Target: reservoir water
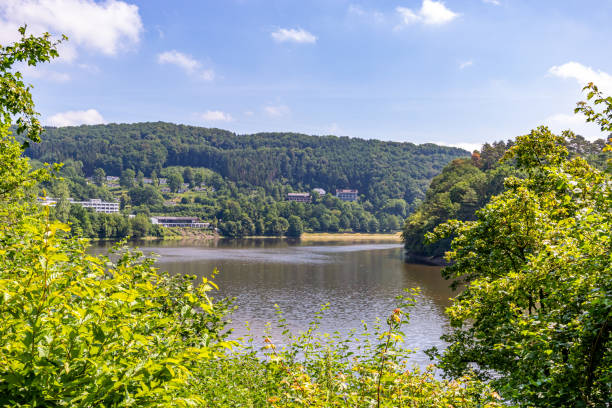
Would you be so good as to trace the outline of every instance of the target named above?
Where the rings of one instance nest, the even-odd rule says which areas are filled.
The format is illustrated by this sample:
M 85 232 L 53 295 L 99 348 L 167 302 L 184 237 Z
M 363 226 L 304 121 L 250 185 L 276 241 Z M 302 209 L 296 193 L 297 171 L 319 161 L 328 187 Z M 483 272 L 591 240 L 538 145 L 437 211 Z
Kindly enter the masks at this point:
M 421 291 L 417 304 L 411 312 L 411 321 L 405 329 L 407 347 L 417 349 L 411 360 L 420 365 L 427 365 L 430 361 L 422 351 L 433 346 L 443 347 L 440 337 L 448 327 L 444 311 L 454 293 L 449 288 L 449 283 L 441 277 L 439 267 L 404 263 L 402 244 L 389 242 L 327 243 L 313 243 L 275 239 L 213 240 L 212 241 L 140 243 L 139 248 L 146 253 L 156 253 L 159 258 L 156 265 L 172 274 L 190 274 L 208 277 L 216 267 L 220 271 L 214 280 L 220 289 L 213 297 L 235 297 L 238 308 L 231 317 L 234 338 L 246 334 L 244 322 L 248 321 L 256 338 L 263 335 L 267 321 L 272 323 L 272 334 L 280 344 L 280 330 L 275 328 L 276 315 L 274 305 L 278 305 L 283 312 L 289 326 L 294 333 L 304 331 L 322 304 L 329 303 L 320 327 L 322 332 L 335 332 L 346 333 L 352 329 L 360 329 L 363 321 L 372 325 L 378 316 L 384 321 L 395 307 L 395 297 L 403 292 L 404 288 L 420 287 Z M 103 243 L 91 249 L 99 254 L 107 251 Z

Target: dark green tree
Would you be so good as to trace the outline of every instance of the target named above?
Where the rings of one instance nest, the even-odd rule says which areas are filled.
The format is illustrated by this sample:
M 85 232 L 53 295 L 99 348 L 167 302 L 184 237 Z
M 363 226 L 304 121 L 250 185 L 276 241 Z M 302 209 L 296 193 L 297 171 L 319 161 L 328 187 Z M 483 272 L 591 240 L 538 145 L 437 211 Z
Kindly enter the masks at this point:
M 134 170 L 130 169 L 126 169 L 121 173 L 120 178 L 120 185 L 125 188 L 130 188 L 134 187 L 135 183 L 135 177 L 136 175 Z
M 92 178 L 94 183 L 98 186 L 102 186 L 104 183 L 106 179 L 106 175 L 103 169 L 99 168 L 95 168 L 93 176 Z
M 289 225 L 286 234 L 287 236 L 292 237 L 298 238 L 302 235 L 303 231 L 303 226 L 302 221 L 299 216 L 291 215 L 288 219 L 288 223 Z
M 183 178 L 180 173 L 176 171 L 172 171 L 168 176 L 167 181 L 169 187 L 172 192 L 176 193 L 180 189 L 182 184 L 183 184 Z

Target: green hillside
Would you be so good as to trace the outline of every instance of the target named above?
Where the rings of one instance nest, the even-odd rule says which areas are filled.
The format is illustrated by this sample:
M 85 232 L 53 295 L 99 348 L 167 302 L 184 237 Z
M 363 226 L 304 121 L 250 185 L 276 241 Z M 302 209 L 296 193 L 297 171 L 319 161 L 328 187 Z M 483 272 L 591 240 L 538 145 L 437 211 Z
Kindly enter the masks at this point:
M 54 128 L 47 128 L 42 143 L 29 147 L 27 156 L 46 162 L 64 162 L 71 159 L 81 161 L 85 175 L 91 176 L 97 168 L 103 169 L 107 175 L 119 175 L 126 169 L 141 171 L 148 177 L 154 170 L 158 175 L 163 168 L 170 166 L 206 167 L 233 182 L 264 187 L 269 193 L 275 183 L 287 184 L 298 190 L 308 190 L 319 187 L 329 191 L 339 188 L 356 188 L 375 206 L 382 206 L 388 199 L 401 198 L 409 204 L 418 198 L 422 198 L 430 181 L 451 160 L 469 155 L 465 150 L 429 144 L 420 145 L 332 136 L 311 136 L 294 133 L 262 133 L 250 135 L 239 135 L 223 130 L 157 122 L 153 123 L 118 124 Z

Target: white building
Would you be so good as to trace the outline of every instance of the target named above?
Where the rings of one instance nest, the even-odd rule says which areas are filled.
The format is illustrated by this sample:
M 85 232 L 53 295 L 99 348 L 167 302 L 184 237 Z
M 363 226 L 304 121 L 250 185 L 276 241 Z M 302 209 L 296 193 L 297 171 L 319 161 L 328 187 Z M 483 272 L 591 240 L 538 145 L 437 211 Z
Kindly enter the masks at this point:
M 311 198 L 309 193 L 288 193 L 287 196 L 287 201 L 306 202 L 310 202 Z
M 90 208 L 94 209 L 94 211 L 102 213 L 118 213 L 120 210 L 119 206 L 119 202 L 106 202 L 99 199 L 91 199 L 88 201 L 76 201 L 68 197 L 68 201 L 72 204 L 79 205 L 85 208 Z M 55 206 L 59 200 L 57 199 L 47 197 L 43 199 L 39 198 L 39 202 L 43 205 L 50 206 Z
M 348 201 L 350 202 L 357 201 L 358 199 L 358 190 L 350 189 L 336 189 L 336 197 L 344 201 Z
M 327 193 L 326 192 L 324 189 L 320 188 L 314 188 L 313 191 L 317 193 L 319 196 L 323 196 Z
M 210 228 L 210 223 L 201 222 L 198 218 L 194 217 L 184 217 L 162 216 L 155 216 L 151 218 L 151 223 L 155 225 L 161 225 L 165 227 L 172 227 L 195 228 Z

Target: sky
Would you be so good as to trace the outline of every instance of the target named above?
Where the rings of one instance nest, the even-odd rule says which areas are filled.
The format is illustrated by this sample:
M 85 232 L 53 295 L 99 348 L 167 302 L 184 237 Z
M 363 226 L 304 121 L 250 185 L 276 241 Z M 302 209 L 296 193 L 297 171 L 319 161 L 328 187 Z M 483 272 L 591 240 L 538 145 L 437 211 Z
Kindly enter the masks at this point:
M 603 136 L 597 127 L 572 112 L 576 102 L 585 98 L 581 88 L 592 80 L 612 96 L 612 0 L 368 0 L 195 0 L 191 1 L 143 0 L 0 0 L 0 44 L 6 45 L 18 38 L 17 28 L 27 22 L 30 33 L 66 34 L 70 40 L 60 45 L 61 58 L 40 67 L 18 67 L 33 87 L 34 98 L 43 123 L 54 126 L 161 121 L 227 129 L 240 134 L 270 131 L 287 131 L 321 135 L 326 134 L 418 143 L 431 142 L 473 149 L 485 142 L 513 138 L 543 124 L 555 131 L 570 129 L 592 140 Z

